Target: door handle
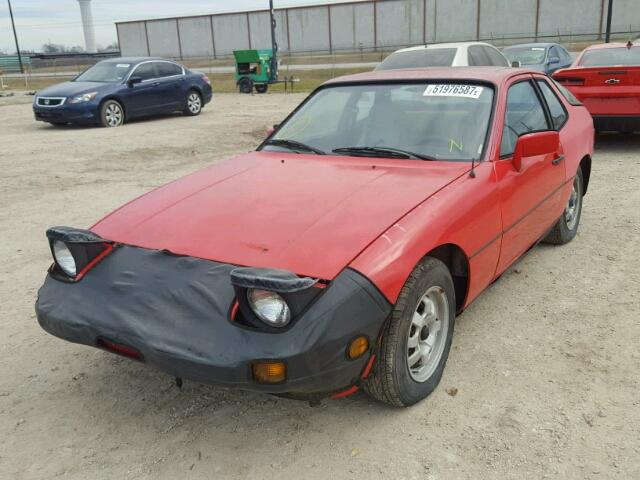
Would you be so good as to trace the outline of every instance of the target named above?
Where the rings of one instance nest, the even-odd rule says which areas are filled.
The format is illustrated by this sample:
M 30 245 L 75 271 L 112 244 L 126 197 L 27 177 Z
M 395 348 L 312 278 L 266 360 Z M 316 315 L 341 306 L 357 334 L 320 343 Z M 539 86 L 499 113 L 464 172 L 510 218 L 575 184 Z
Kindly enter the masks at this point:
M 565 158 L 565 156 L 563 155 L 561 155 L 552 160 L 552 164 L 555 165 L 559 165 Z
M 620 82 L 620 80 L 618 79 L 612 78 L 605 81 L 605 84 L 619 84 Z

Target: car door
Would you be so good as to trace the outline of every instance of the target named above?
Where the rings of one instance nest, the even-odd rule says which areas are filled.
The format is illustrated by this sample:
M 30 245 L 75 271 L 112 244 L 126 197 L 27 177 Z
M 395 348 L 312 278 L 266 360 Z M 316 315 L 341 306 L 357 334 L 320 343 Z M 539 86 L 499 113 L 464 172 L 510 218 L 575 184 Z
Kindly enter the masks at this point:
M 169 112 L 184 108 L 186 100 L 182 87 L 185 79 L 182 68 L 178 65 L 172 62 L 164 61 L 157 61 L 155 65 L 158 76 L 158 90 L 159 108 L 164 112 Z
M 139 83 L 131 85 L 126 92 L 125 108 L 126 108 L 128 117 L 152 114 L 157 112 L 157 106 L 159 102 L 158 90 L 157 73 L 155 69 L 154 62 L 146 62 L 138 65 L 132 72 L 128 79 L 139 77 L 142 81 Z
M 498 275 L 502 272 L 544 235 L 562 213 L 562 189 L 565 179 L 565 173 L 561 150 L 552 154 L 523 158 L 521 170 L 517 170 L 513 161 L 514 153 L 517 141 L 520 136 L 530 133 L 554 130 L 543 97 L 531 76 L 527 75 L 513 81 L 507 91 L 503 122 L 503 129 L 499 160 L 496 161 L 496 173 L 500 192 L 503 229 L 503 241 L 498 268 Z

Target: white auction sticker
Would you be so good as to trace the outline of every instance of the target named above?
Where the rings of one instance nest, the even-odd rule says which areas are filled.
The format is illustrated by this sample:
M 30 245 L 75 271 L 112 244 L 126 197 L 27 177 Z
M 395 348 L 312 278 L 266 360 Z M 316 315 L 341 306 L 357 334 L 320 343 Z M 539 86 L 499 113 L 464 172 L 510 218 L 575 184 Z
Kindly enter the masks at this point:
M 460 97 L 478 99 L 484 90 L 484 87 L 472 85 L 456 84 L 431 84 L 427 86 L 423 96 L 450 97 Z
M 117 64 L 116 67 L 119 68 L 129 68 L 130 66 L 130 64 Z

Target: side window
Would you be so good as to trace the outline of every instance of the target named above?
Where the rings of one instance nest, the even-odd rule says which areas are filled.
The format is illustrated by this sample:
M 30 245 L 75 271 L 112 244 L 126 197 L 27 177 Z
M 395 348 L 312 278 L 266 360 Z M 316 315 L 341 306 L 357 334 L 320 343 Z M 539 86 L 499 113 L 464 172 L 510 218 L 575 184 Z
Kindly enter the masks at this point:
M 141 77 L 143 81 L 146 80 L 152 79 L 157 77 L 155 69 L 153 63 L 149 62 L 150 63 L 145 63 L 140 65 L 136 68 L 132 74 L 134 76 Z
M 508 62 L 503 56 L 500 52 L 493 48 L 489 47 L 484 47 L 485 53 L 490 61 L 490 65 L 497 66 L 509 66 Z
M 554 46 L 553 45 L 550 49 L 549 54 L 549 59 L 554 58 L 562 59 L 562 58 L 558 49 Z
M 549 127 L 543 107 L 530 81 L 524 81 L 515 84 L 510 87 L 508 91 L 505 118 L 500 152 L 500 156 L 505 156 L 513 154 L 518 137 L 524 134 L 539 131 L 549 130 Z
M 158 77 L 166 77 L 178 75 L 182 75 L 182 69 L 177 65 L 172 63 L 164 62 L 156 62 L 156 68 L 158 72 Z
M 474 45 L 468 48 L 468 62 L 469 66 L 484 66 L 488 65 L 488 60 L 485 55 L 484 50 L 480 45 Z
M 559 130 L 565 123 L 568 117 L 568 115 L 563 105 L 547 82 L 543 80 L 537 80 L 539 86 L 542 92 L 549 109 L 555 129 Z

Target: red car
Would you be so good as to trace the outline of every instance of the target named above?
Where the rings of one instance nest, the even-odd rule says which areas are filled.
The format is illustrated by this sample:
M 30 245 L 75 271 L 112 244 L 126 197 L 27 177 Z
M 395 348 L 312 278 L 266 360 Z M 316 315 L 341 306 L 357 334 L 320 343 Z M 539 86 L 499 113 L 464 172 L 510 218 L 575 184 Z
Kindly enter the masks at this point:
M 586 48 L 577 58 L 570 68 L 558 70 L 553 76 L 559 83 L 571 91 L 576 98 L 584 104 L 593 116 L 596 131 L 614 131 L 631 132 L 640 130 L 640 45 L 629 44 L 615 43 L 596 45 Z
M 337 78 L 316 89 L 257 149 L 168 184 L 121 207 L 87 230 L 59 227 L 47 231 L 54 261 L 35 306 L 43 329 L 68 341 L 94 346 L 146 362 L 176 377 L 308 399 L 346 396 L 362 387 L 376 398 L 395 406 L 408 406 L 426 397 L 439 383 L 450 349 L 455 317 L 508 268 L 541 240 L 564 245 L 575 237 L 591 170 L 594 132 L 591 117 L 585 107 L 572 104 L 546 76 L 518 69 L 485 67 L 384 71 Z

